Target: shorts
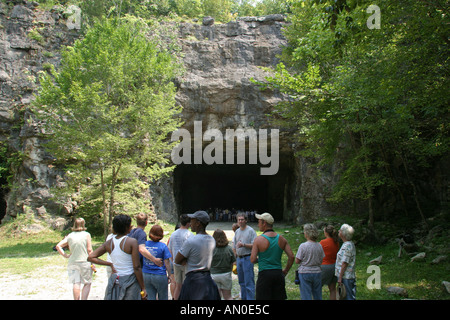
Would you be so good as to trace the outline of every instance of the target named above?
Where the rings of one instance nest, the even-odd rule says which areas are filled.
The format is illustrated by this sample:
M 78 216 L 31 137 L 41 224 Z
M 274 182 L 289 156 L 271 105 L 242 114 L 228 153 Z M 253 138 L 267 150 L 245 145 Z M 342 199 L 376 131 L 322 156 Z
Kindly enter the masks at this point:
M 211 276 L 214 281 L 217 285 L 218 289 L 229 290 L 233 289 L 232 288 L 232 279 L 231 272 L 227 272 L 225 273 L 215 274 L 211 274 Z
M 86 262 L 73 263 L 69 264 L 67 268 L 68 272 L 69 279 L 69 283 L 80 283 L 84 284 L 91 283 L 92 281 L 92 274 L 93 272 L 91 268 L 91 263 L 86 261 Z
M 185 279 L 186 275 L 186 269 L 185 265 L 181 265 L 173 264 L 173 268 L 174 270 L 173 275 L 174 273 L 174 279 L 176 283 L 183 283 Z
M 335 275 L 335 264 L 330 264 L 328 265 L 321 265 L 321 273 L 322 285 L 329 285 L 337 282 L 337 278 Z
M 256 300 L 286 300 L 287 298 L 285 287 L 285 277 L 281 269 L 270 269 L 268 270 L 259 271 L 256 286 L 256 291 L 255 296 Z

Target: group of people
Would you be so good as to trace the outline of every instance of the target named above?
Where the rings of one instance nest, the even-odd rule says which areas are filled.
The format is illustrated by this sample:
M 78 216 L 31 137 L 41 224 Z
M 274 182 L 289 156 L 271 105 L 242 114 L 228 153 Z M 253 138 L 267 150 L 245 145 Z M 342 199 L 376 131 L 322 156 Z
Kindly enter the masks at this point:
M 255 222 L 256 222 L 256 219 L 255 215 L 257 214 L 257 210 L 251 210 L 237 209 L 233 208 L 231 209 L 213 208 L 215 209 L 209 208 L 207 211 L 208 215 L 209 213 L 210 221 L 223 222 L 236 222 L 237 220 L 237 216 L 240 214 L 244 214 L 248 221 Z
M 253 228 L 247 224 L 249 218 L 242 211 L 236 214 L 237 225 L 231 245 L 224 231 L 219 229 L 215 230 L 212 236 L 205 231 L 210 219 L 210 215 L 205 211 L 198 211 L 192 214 L 181 215 L 179 224 L 170 237 L 167 244 L 160 241 L 165 235 L 161 226 L 153 225 L 149 232 L 149 241 L 144 230 L 147 224 L 147 215 L 141 214 L 136 217 L 137 227 L 132 230 L 131 217 L 121 214 L 113 218 L 113 232 L 99 248 L 93 251 L 90 234 L 86 231 L 84 219 L 80 218 L 75 220 L 73 232 L 56 245 L 57 252 L 69 259 L 68 268 L 69 280 L 73 285 L 74 299 L 87 299 L 92 281 L 92 269 L 94 264 L 108 266 L 108 283 L 104 299 L 113 300 L 132 299 L 167 300 L 169 287 L 174 300 L 231 300 L 232 278 L 232 270 L 236 269 L 242 300 L 286 300 L 285 277 L 295 261 L 299 266 L 297 272 L 300 285 L 300 297 L 304 300 L 311 299 L 318 300 L 322 299 L 322 285 L 327 285 L 330 291 L 330 299 L 336 299 L 339 286 L 345 299 L 355 299 L 356 294 L 355 271 L 355 262 L 356 248 L 351 240 L 354 232 L 352 227 L 344 223 L 338 231 L 331 226 L 324 228 L 325 239 L 317 243 L 319 231 L 313 224 L 305 224 L 304 233 L 307 242 L 301 243 L 295 256 L 288 242 L 284 237 L 273 230 L 274 219 L 270 213 L 255 214 L 259 229 L 262 233 L 259 237 Z M 287 262 L 283 269 L 281 259 L 283 252 L 287 254 Z M 255 285 L 254 264 L 258 264 L 258 273 Z M 69 248 L 71 254 L 64 253 L 65 246 Z M 338 237 L 344 242 L 339 249 Z M 106 260 L 100 259 L 105 253 L 107 256 Z
M 356 249 L 352 239 L 355 230 L 348 224 L 343 224 L 338 232 L 332 225 L 326 226 L 323 230 L 326 238 L 317 243 L 319 234 L 317 228 L 312 224 L 306 224 L 304 227 L 304 235 L 307 241 L 301 244 L 298 249 L 295 259 L 296 263 L 299 264 L 298 273 L 298 278 L 300 286 L 300 295 L 303 300 L 322 300 L 322 286 L 327 285 L 330 291 L 330 300 L 336 300 L 338 295 L 337 287 L 339 290 L 339 299 L 344 300 L 356 300 L 356 280 L 355 267 Z M 343 244 L 340 248 L 338 238 L 342 240 Z

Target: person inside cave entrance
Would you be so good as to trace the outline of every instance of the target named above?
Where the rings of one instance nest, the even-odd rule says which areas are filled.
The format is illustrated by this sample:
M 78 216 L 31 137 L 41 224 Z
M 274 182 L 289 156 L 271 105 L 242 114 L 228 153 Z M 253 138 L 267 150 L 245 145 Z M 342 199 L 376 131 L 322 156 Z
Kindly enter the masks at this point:
M 285 196 L 286 184 L 292 172 L 282 165 L 278 174 L 273 176 L 260 175 L 260 166 L 256 165 L 178 165 L 174 172 L 174 181 L 173 188 L 179 214 L 188 214 L 200 210 L 208 211 L 211 221 L 220 222 L 236 222 L 237 213 L 243 213 L 247 218 L 249 222 L 256 222 L 255 213 L 270 212 L 279 221 L 283 220 L 284 205 L 288 200 Z
M 237 209 L 233 208 L 231 209 L 213 208 L 215 209 L 209 208 L 208 210 L 204 210 L 209 213 L 210 219 L 211 221 L 218 222 L 237 222 L 237 216 L 241 213 L 246 217 L 249 222 L 256 222 L 255 214 L 259 213 L 258 212 L 257 210 L 251 210 Z

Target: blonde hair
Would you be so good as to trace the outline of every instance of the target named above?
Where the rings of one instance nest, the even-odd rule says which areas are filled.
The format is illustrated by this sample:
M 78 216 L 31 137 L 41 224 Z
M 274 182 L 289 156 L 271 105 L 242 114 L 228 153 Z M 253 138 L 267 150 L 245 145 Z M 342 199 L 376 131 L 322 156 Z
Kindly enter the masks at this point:
M 303 230 L 306 235 L 310 240 L 315 241 L 317 240 L 318 236 L 318 231 L 314 224 L 305 224 L 303 228 Z
M 145 227 L 147 224 L 148 219 L 148 215 L 145 213 L 138 213 L 135 218 L 136 220 L 137 225 L 140 226 Z
M 86 229 L 85 224 L 85 220 L 82 218 L 76 218 L 74 222 L 74 224 L 72 228 L 72 231 L 85 231 Z

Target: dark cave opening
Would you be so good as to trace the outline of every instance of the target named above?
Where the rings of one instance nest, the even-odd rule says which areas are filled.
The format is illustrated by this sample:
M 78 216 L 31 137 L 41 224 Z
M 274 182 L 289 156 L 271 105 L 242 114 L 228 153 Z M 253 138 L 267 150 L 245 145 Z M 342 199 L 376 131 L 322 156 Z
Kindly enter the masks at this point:
M 177 166 L 174 172 L 174 192 L 179 214 L 186 213 L 192 213 L 198 210 L 214 210 L 214 208 L 244 210 L 255 210 L 259 213 L 267 212 L 271 213 L 276 221 L 281 221 L 289 199 L 288 187 L 292 171 L 288 166 L 281 166 L 277 174 L 273 175 L 260 175 L 260 165 L 236 165 L 214 164 L 210 165 L 202 164 L 182 164 Z

